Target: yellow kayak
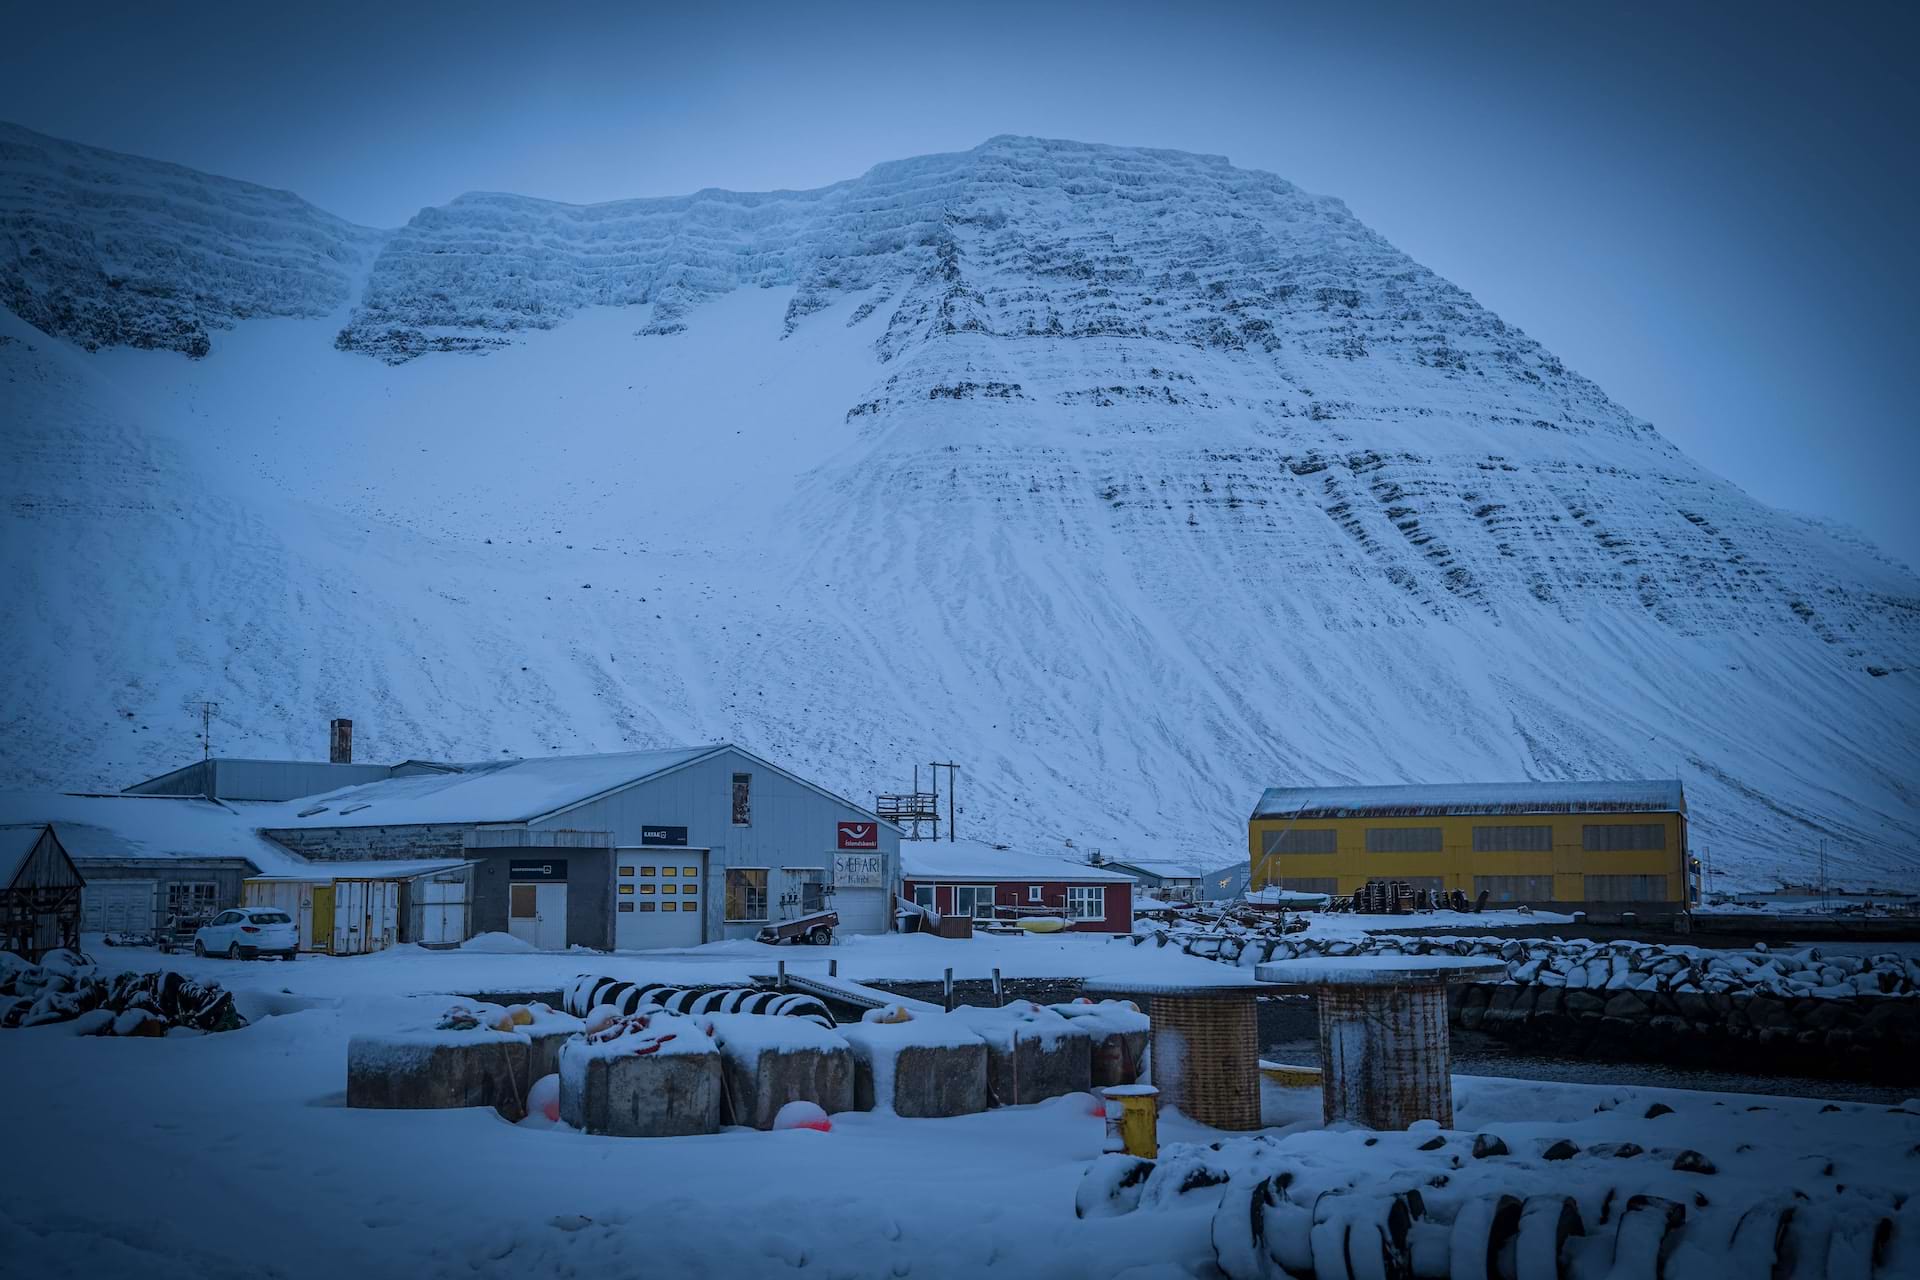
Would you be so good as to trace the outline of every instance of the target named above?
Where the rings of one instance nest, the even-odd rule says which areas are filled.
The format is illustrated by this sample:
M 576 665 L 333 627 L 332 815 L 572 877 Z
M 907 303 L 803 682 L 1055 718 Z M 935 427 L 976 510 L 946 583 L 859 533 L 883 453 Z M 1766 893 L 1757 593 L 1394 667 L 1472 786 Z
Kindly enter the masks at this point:
M 1029 933 L 1048 934 L 1060 932 L 1066 928 L 1066 921 L 1060 918 L 1046 917 L 1036 917 L 1018 920 L 1019 927 Z

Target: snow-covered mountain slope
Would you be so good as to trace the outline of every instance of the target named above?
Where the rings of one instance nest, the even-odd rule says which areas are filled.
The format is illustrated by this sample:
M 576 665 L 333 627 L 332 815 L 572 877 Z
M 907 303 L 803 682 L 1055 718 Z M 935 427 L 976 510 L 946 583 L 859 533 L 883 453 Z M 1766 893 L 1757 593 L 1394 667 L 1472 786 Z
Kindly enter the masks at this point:
M 312 755 L 328 715 L 354 715 L 364 755 L 464 757 L 737 738 L 857 796 L 902 785 L 914 760 L 959 759 L 964 827 L 1036 847 L 1154 848 L 1225 864 L 1243 847 L 1245 814 L 1263 786 L 1288 783 L 1673 775 L 1686 781 L 1699 843 L 1732 884 L 1806 875 L 1821 839 L 1855 882 L 1913 881 L 1920 860 L 1920 581 L 1853 536 L 1763 507 L 1698 467 L 1527 338 L 1360 226 L 1340 204 L 1209 157 L 998 138 L 969 153 L 899 162 L 818 192 L 694 196 L 578 208 L 507 196 L 468 196 L 395 232 L 336 306 L 241 322 L 209 303 L 202 328 L 232 323 L 204 360 L 126 347 L 89 352 L 0 315 L 0 384 L 8 401 L 7 533 L 0 563 L 14 587 L 4 679 L 5 785 L 122 785 L 193 754 L 199 699 L 219 702 L 216 750 Z M 138 254 L 161 262 L 180 227 L 156 220 Z M 224 252 L 255 258 L 273 235 L 245 231 Z

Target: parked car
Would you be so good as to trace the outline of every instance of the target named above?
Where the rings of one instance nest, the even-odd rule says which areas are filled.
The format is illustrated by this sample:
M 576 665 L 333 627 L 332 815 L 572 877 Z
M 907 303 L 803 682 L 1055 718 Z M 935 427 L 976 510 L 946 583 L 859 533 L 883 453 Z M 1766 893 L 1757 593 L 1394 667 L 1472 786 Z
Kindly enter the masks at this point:
M 231 959 L 251 959 L 270 954 L 289 960 L 295 959 L 298 943 L 297 927 L 285 910 L 268 907 L 242 907 L 223 911 L 195 932 L 193 951 L 198 956 L 223 955 Z

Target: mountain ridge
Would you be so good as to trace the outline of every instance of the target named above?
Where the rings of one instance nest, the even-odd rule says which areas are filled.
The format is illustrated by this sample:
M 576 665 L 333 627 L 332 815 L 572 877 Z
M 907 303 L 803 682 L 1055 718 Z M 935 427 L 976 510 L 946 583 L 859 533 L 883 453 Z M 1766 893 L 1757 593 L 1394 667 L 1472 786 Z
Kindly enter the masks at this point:
M 88 320 L 57 339 L 17 323 L 0 333 L 0 369 L 18 409 L 7 565 L 25 585 L 19 616 L 42 631 L 6 678 L 9 741 L 59 726 L 43 757 L 13 761 L 8 782 L 121 785 L 187 754 L 142 736 L 138 723 L 181 724 L 203 696 L 229 707 L 228 739 L 292 751 L 330 714 L 355 714 L 371 750 L 452 758 L 739 737 L 852 795 L 898 787 L 911 759 L 964 758 L 979 831 L 1231 858 L 1249 798 L 1271 783 L 1683 775 L 1702 842 L 1754 881 L 1806 867 L 1824 837 L 1866 878 L 1913 879 L 1920 845 L 1920 580 L 1860 537 L 1763 506 L 1708 472 L 1537 343 L 1359 223 L 1341 203 L 1215 157 L 1001 136 L 968 151 L 891 162 L 809 193 L 708 193 L 581 206 L 470 192 L 390 232 L 344 229 L 276 204 L 274 217 L 188 217 L 238 199 L 210 177 L 185 194 L 80 149 L 68 160 L 24 159 L 0 131 L 0 220 L 24 217 L 40 258 L 0 260 L 0 296 L 19 319 Z M 100 283 L 126 260 L 147 274 L 131 308 Z

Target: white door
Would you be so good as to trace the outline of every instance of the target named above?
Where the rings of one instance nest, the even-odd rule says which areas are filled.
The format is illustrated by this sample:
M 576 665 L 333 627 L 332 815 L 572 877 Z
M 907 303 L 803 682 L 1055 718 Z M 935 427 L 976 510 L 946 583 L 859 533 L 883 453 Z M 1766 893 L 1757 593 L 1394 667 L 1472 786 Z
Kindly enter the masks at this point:
M 840 917 L 839 934 L 872 934 L 885 932 L 890 924 L 892 888 L 885 883 L 885 855 L 878 852 L 840 852 L 833 856 L 834 891 L 829 905 Z
M 706 899 L 706 850 L 631 848 L 615 851 L 615 948 L 625 951 L 698 946 L 703 941 L 702 920 Z
M 466 939 L 467 900 L 465 878 L 454 880 L 427 880 L 415 882 L 415 894 L 421 905 L 421 935 L 415 940 L 422 943 L 458 944 Z
M 151 880 L 102 880 L 89 882 L 83 889 L 82 910 L 82 929 L 89 932 L 126 933 L 150 933 L 155 927 L 154 910 L 156 882 Z
M 564 950 L 567 945 L 567 883 L 537 883 L 536 945 L 544 950 Z
M 509 887 L 509 933 L 541 950 L 564 950 L 567 944 L 566 914 L 568 889 L 564 882 L 510 882 Z

